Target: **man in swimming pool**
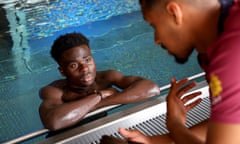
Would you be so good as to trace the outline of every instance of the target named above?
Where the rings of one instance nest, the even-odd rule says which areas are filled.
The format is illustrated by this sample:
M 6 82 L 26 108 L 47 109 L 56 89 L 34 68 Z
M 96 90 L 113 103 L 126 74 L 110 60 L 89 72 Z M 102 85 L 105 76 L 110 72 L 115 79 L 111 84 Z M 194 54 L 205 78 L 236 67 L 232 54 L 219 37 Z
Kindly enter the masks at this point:
M 140 0 L 141 8 L 144 18 L 155 30 L 155 42 L 165 48 L 169 53 L 175 57 L 178 62 L 183 63 L 187 60 L 194 49 L 199 53 L 198 59 L 200 64 L 206 73 L 206 78 L 209 84 L 210 97 L 211 103 L 211 115 L 201 134 L 193 132 L 185 126 L 186 120 L 186 113 L 193 107 L 201 101 L 199 99 L 191 105 L 183 105 L 188 101 L 201 93 L 195 93 L 182 99 L 182 95 L 188 90 L 194 86 L 194 83 L 183 87 L 187 80 L 176 81 L 173 77 L 171 80 L 171 88 L 167 98 L 167 117 L 166 124 L 169 131 L 169 135 L 146 137 L 138 131 L 128 131 L 120 128 L 120 133 L 133 141 L 148 144 L 174 143 L 181 144 L 240 144 L 240 139 L 239 135 L 240 131 L 240 68 L 239 70 L 240 61 L 240 0 Z M 166 141 L 162 141 L 164 137 Z
M 79 33 L 68 33 L 70 34 L 63 35 L 56 39 L 51 49 L 51 55 L 58 64 L 59 66 L 59 72 L 67 78 L 63 79 L 57 80 L 44 87 L 40 91 L 40 96 L 43 101 L 39 107 L 39 111 L 42 122 L 47 129 L 54 131 L 66 128 L 74 125 L 81 121 L 87 113 L 101 107 L 118 104 L 127 104 L 141 101 L 153 96 L 161 94 L 157 84 L 145 78 L 137 76 L 126 76 L 116 70 L 96 71 L 96 67 L 94 59 L 93 59 L 89 45 L 89 40 L 83 35 Z M 115 86 L 122 90 L 118 90 L 112 87 Z

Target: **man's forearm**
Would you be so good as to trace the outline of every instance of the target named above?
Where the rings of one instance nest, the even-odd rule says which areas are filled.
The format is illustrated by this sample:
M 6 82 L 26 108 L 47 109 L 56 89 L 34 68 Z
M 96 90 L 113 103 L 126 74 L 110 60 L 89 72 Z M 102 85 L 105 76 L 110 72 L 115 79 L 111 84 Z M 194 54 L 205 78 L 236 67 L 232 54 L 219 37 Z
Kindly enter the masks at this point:
M 156 95 L 160 94 L 160 90 L 158 86 L 158 85 L 153 82 L 149 80 L 143 79 L 137 81 L 130 86 L 119 93 L 118 93 L 114 96 L 113 97 L 109 97 L 108 99 L 109 103 L 110 101 L 114 102 L 111 104 L 115 104 L 124 103 L 124 104 L 129 103 L 139 102 L 140 101 Z
M 80 120 L 90 111 L 100 102 L 101 98 L 95 94 L 92 95 L 87 97 L 83 99 L 77 101 L 61 104 L 63 105 L 57 106 L 51 110 L 48 111 L 47 114 L 43 114 L 45 115 L 45 127 L 51 130 L 57 130 L 71 126 L 75 124 Z
M 177 144 L 204 144 L 204 142 L 199 139 L 193 134 L 191 130 L 187 128 L 183 125 L 179 125 L 181 124 L 177 125 L 172 125 L 168 126 L 169 134 L 173 141 Z

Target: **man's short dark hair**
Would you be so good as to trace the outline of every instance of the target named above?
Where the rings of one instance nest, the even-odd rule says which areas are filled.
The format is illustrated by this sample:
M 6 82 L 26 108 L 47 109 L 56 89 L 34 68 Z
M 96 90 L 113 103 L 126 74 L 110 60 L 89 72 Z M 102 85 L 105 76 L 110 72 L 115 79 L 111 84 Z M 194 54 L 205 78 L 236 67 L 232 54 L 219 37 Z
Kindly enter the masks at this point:
M 139 0 L 140 5 L 143 6 L 145 7 L 143 8 L 149 9 L 153 8 L 152 7 L 155 3 L 161 1 L 159 0 Z
M 69 49 L 73 48 L 77 46 L 83 45 L 87 45 L 89 48 L 89 41 L 83 34 L 74 32 L 75 33 L 68 33 L 64 35 L 59 36 L 54 42 L 51 48 L 51 50 L 50 52 L 52 57 L 55 61 L 59 63 L 59 61 L 63 52 Z

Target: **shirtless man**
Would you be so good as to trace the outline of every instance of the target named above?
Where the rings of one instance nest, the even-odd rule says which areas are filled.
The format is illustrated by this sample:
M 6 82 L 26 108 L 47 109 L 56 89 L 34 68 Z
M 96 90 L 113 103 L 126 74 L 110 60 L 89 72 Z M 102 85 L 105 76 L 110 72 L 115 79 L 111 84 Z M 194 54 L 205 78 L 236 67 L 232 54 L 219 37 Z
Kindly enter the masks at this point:
M 126 76 L 116 70 L 96 71 L 96 67 L 89 45 L 89 40 L 83 35 L 79 33 L 69 33 L 56 39 L 51 49 L 51 55 L 58 64 L 59 66 L 59 72 L 66 78 L 64 79 L 57 80 L 44 87 L 40 91 L 40 96 L 43 101 L 39 107 L 39 111 L 42 122 L 47 129 L 54 131 L 66 128 L 74 125 L 81 121 L 87 113 L 102 107 L 117 104 L 125 104 L 138 102 L 160 94 L 159 88 L 157 84 L 145 78 L 137 76 Z M 114 86 L 120 89 L 120 91 L 112 87 Z

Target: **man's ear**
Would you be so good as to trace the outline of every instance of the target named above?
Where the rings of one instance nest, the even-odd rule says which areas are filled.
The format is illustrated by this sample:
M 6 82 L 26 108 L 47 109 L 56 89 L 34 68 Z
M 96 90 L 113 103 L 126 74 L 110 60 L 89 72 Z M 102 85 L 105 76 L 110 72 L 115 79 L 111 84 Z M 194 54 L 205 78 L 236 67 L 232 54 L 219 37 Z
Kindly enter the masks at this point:
M 65 76 L 65 74 L 61 66 L 59 66 L 58 69 L 62 76 Z
M 167 12 L 171 17 L 175 24 L 176 23 L 177 25 L 181 25 L 183 20 L 183 17 L 182 12 L 183 12 L 179 4 L 180 3 L 173 2 L 169 2 L 168 4 L 167 2 L 166 8 Z

